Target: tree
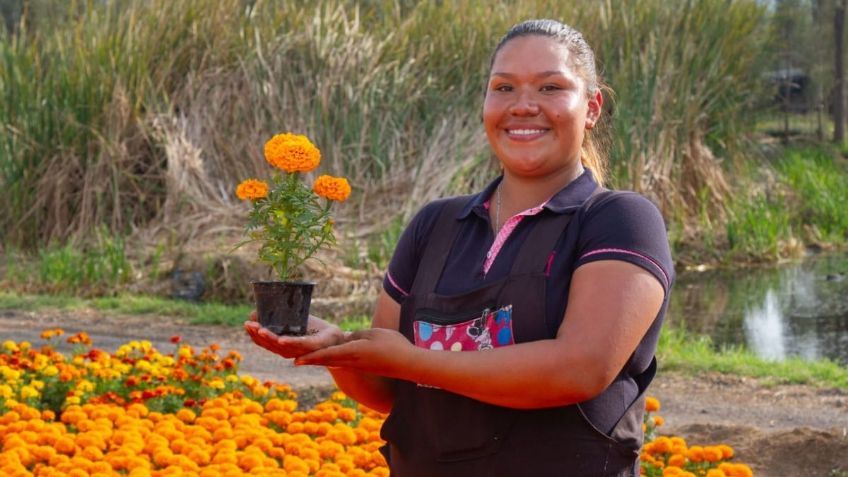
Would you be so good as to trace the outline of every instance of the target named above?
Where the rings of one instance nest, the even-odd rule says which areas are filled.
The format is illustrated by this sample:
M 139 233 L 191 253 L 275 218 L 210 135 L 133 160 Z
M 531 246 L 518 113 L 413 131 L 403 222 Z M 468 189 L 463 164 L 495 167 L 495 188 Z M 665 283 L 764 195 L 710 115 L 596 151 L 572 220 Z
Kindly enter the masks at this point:
M 835 89 L 833 109 L 834 113 L 834 130 L 833 141 L 840 144 L 844 141 L 845 137 L 845 80 L 844 53 L 844 33 L 846 6 L 846 0 L 835 0 L 833 22 L 834 58 L 834 85 Z

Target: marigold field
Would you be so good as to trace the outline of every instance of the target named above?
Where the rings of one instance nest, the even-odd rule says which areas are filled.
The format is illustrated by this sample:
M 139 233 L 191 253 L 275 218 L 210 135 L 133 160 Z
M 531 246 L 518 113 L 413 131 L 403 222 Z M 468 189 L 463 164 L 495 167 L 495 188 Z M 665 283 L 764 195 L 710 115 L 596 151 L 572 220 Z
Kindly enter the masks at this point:
M 339 391 L 310 409 L 300 409 L 296 393 L 285 384 L 262 382 L 237 372 L 241 358 L 236 352 L 222 353 L 216 344 L 198 351 L 174 336 L 172 352 L 159 352 L 148 342 L 132 341 L 111 353 L 94 348 L 85 332 L 63 339 L 73 347 L 69 353 L 55 351 L 64 334 L 61 329 L 43 331 L 40 348 L 26 342 L 5 341 L 0 349 L 0 476 L 136 477 L 177 476 L 215 477 L 248 475 L 301 477 L 388 476 L 389 472 L 379 448 L 385 444 L 378 435 L 385 416 L 355 403 Z M 646 442 L 642 450 L 642 475 L 653 477 L 683 476 L 726 477 L 754 475 L 747 465 L 729 462 L 735 452 L 728 445 L 688 446 L 683 438 L 655 435 L 664 421 L 658 414 L 660 402 L 650 397 L 646 403 Z

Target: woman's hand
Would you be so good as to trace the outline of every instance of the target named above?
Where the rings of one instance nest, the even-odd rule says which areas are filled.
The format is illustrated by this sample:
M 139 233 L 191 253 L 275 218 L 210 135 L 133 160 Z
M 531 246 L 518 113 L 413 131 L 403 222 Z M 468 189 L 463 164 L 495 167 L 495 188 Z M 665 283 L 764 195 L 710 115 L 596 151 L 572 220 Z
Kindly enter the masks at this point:
M 257 315 L 254 310 L 250 315 L 250 321 L 246 321 L 244 326 L 247 333 L 256 344 L 268 350 L 285 358 L 295 358 L 328 347 L 345 342 L 345 335 L 340 328 L 314 316 L 309 316 L 307 327 L 307 333 L 303 336 L 294 336 L 278 335 L 260 325 L 257 320 Z
M 295 360 L 295 365 L 321 365 L 331 367 L 337 367 L 389 377 L 402 377 L 409 372 L 409 368 L 417 348 L 413 345 L 398 331 L 382 328 L 372 328 L 351 333 L 345 337 L 345 342 L 336 346 L 326 347 L 301 356 Z

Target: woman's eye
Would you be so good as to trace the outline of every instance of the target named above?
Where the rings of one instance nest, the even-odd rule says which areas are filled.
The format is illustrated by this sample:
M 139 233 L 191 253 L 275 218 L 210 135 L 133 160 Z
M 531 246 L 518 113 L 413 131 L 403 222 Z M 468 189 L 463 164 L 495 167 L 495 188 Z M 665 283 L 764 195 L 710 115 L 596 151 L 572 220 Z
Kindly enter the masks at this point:
M 548 92 L 555 91 L 562 89 L 562 88 L 557 85 L 544 85 L 540 90 L 544 92 Z
M 512 87 L 508 85 L 497 85 L 499 86 L 495 86 L 494 89 L 496 91 L 503 92 L 507 92 L 512 91 Z

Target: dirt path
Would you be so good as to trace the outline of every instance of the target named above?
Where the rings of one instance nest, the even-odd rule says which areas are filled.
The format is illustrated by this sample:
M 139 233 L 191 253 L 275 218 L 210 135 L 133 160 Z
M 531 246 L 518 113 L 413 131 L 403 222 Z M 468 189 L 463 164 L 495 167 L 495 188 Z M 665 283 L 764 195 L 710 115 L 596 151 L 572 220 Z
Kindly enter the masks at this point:
M 683 435 L 690 444 L 728 443 L 737 450 L 738 460 L 750 464 L 759 477 L 793 477 L 797 476 L 848 477 L 848 392 L 836 389 L 823 389 L 806 386 L 767 386 L 755 379 L 715 374 L 695 377 L 660 372 L 649 393 L 662 401 L 660 413 L 667 421 L 661 433 Z M 85 331 L 91 336 L 96 347 L 110 351 L 129 340 L 148 339 L 163 353 L 175 346 L 168 341 L 176 334 L 195 348 L 217 343 L 225 350 L 237 350 L 243 357 L 241 371 L 263 380 L 267 379 L 290 384 L 304 396 L 321 396 L 333 386 L 329 374 L 323 368 L 295 367 L 290 362 L 254 346 L 240 328 L 213 326 L 189 326 L 185 321 L 171 317 L 114 315 L 91 311 L 34 311 L 0 310 L 0 339 L 27 340 L 37 344 L 39 332 L 47 328 L 59 327 L 70 333 Z

